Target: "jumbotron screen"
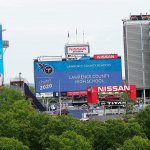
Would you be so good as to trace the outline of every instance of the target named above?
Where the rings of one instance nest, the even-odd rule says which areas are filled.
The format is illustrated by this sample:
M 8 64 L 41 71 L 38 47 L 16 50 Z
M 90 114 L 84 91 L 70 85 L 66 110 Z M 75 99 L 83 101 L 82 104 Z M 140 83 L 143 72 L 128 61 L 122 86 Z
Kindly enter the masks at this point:
M 90 59 L 88 60 L 78 60 L 58 61 L 42 61 L 34 62 L 34 71 L 35 87 L 36 93 L 59 92 L 60 90 L 61 92 L 66 91 L 76 91 L 85 90 L 90 86 L 99 86 L 118 85 L 122 85 L 122 75 L 121 60 L 122 59 L 118 58 L 117 59 L 97 60 Z

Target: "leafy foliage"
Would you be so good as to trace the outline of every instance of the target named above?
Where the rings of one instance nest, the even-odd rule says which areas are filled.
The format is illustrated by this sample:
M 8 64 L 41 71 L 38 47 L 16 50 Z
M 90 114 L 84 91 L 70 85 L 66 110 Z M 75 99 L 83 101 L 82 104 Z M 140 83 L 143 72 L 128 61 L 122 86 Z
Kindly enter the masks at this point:
M 23 143 L 13 138 L 1 137 L 0 138 L 0 149 L 3 150 L 28 150 L 30 149 L 26 146 L 22 144 Z
M 63 134 L 59 136 L 54 135 L 50 135 L 49 138 L 49 140 L 44 143 L 43 148 L 48 149 L 53 149 L 70 150 L 74 149 L 75 150 L 92 150 L 92 146 L 91 146 L 89 141 L 84 137 L 72 131 L 65 131 L 67 132 L 63 132 Z
M 145 109 L 138 114 L 136 118 L 139 123 L 143 128 L 148 138 L 150 139 L 150 105 L 148 105 Z
M 134 106 L 134 102 L 131 100 L 130 99 L 129 94 L 127 92 L 123 92 L 121 97 L 122 101 L 126 103 L 125 105 L 126 115 L 127 115 L 133 111 Z
M 0 100 L 3 100 L 1 99 L 5 100 L 9 100 L 10 101 L 11 100 L 13 101 L 16 100 L 14 101 L 19 100 L 24 98 L 24 97 L 22 93 L 21 92 L 14 89 L 12 89 L 8 87 L 4 87 L 0 92 Z
M 121 150 L 149 150 L 150 148 L 150 141 L 147 139 L 145 139 L 139 136 L 134 136 L 133 138 L 125 141 L 123 145 L 120 149 Z
M 29 86 L 29 89 L 33 92 L 31 93 L 35 93 L 35 88 L 33 86 Z
M 142 138 L 150 137 L 150 127 L 149 129 L 150 119 L 149 115 L 150 111 L 150 106 L 148 107 L 137 116 L 136 119 L 130 119 L 127 123 L 122 120 L 109 120 L 105 122 L 92 121 L 86 122 L 82 122 L 70 116 L 51 116 L 45 113 L 40 113 L 34 109 L 29 101 L 25 100 L 24 96 L 20 92 L 7 88 L 0 92 L 0 137 L 5 138 L 14 138 L 17 140 L 21 141 L 24 146 L 29 148 L 33 150 L 52 149 L 66 149 L 68 150 L 75 149 L 91 150 L 89 149 L 100 150 L 115 150 L 121 146 L 121 144 L 123 149 L 125 147 L 125 141 L 136 140 L 138 139 L 131 139 L 135 136 Z
M 145 135 L 142 129 L 139 124 L 135 122 L 133 123 L 125 123 L 124 121 L 120 120 L 108 120 L 105 124 L 107 134 L 105 142 L 107 146 L 102 149 L 106 149 L 110 148 L 115 150 L 116 148 L 117 150 L 118 145 L 123 144 L 124 141 L 128 139 L 133 137 L 133 136 L 137 135 L 145 137 Z

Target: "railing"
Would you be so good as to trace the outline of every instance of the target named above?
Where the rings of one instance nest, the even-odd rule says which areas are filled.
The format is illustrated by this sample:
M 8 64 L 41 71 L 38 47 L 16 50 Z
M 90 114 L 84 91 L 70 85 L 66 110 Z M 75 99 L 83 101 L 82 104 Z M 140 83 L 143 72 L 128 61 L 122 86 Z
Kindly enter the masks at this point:
M 61 61 L 62 60 L 62 56 L 41 56 L 37 58 L 39 62 L 40 61 L 53 61 L 60 60 Z
M 39 101 L 35 96 L 30 90 L 28 85 L 25 83 L 24 84 L 24 92 L 26 96 L 27 97 L 32 99 L 32 104 L 38 109 L 40 110 L 38 111 L 46 111 L 46 109 Z

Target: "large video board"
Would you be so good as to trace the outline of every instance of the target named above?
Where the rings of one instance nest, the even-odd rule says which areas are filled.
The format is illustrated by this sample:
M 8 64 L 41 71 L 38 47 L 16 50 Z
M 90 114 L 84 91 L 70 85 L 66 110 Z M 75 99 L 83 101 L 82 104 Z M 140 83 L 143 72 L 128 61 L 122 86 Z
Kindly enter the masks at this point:
M 61 61 L 50 61 L 34 62 L 34 69 L 35 87 L 36 93 L 41 93 L 65 91 L 76 91 L 85 90 L 90 86 L 99 86 L 118 85 L 122 85 L 122 78 L 121 59 L 119 58 L 117 59 L 99 60 L 95 60 L 89 59 L 91 60 L 81 60 Z

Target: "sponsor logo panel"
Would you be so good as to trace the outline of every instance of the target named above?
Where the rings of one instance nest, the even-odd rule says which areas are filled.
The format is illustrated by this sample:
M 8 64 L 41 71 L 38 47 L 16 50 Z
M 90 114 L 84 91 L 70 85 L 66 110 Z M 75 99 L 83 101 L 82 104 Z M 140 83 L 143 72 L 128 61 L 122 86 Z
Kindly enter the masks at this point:
M 114 59 L 118 58 L 118 54 L 96 54 L 98 55 L 94 55 L 93 58 L 96 59 Z

